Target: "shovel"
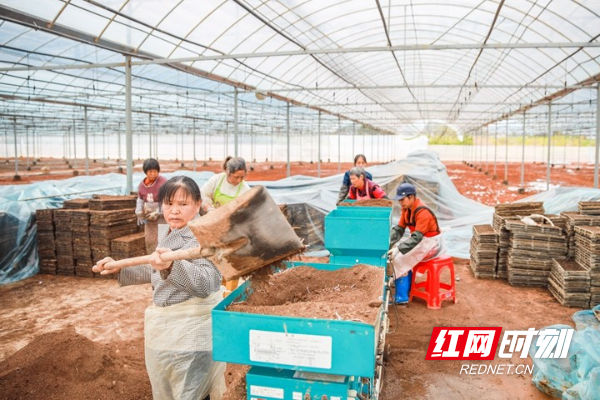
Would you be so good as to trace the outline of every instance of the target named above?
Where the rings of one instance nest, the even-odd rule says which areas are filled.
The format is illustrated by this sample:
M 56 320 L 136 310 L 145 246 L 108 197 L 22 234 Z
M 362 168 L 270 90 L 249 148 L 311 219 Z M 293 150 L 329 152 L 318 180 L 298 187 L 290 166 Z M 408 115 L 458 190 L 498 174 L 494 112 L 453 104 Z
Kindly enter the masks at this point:
M 305 247 L 292 228 L 264 186 L 257 186 L 242 195 L 202 217 L 191 221 L 188 225 L 201 246 L 197 248 L 167 252 L 160 255 L 162 261 L 173 261 L 205 257 L 213 262 L 226 280 L 232 280 L 248 274 L 270 264 L 303 251 Z M 111 262 L 104 265 L 108 269 L 128 267 L 149 263 L 150 255 Z

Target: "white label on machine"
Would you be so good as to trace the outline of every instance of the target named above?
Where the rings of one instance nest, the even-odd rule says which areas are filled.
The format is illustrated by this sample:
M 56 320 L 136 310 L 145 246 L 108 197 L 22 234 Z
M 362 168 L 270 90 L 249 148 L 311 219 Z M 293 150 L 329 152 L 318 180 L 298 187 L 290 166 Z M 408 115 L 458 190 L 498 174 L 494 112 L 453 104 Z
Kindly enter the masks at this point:
M 334 375 L 318 373 L 300 371 L 296 371 L 293 376 L 295 378 L 303 379 L 307 380 L 328 382 L 339 383 L 343 383 L 345 380 L 345 376 L 339 375 Z
M 293 400 L 302 400 L 303 396 L 301 392 L 293 392 Z
M 341 397 L 336 396 L 332 396 L 331 395 L 330 400 L 341 400 Z
M 276 388 L 266 387 L 262 386 L 250 385 L 250 392 L 251 396 L 261 396 L 282 399 L 284 398 L 284 390 L 280 388 Z
M 332 338 L 329 336 L 323 336 L 250 330 L 249 340 L 250 352 L 250 360 L 255 361 L 288 365 L 330 369 L 332 361 Z

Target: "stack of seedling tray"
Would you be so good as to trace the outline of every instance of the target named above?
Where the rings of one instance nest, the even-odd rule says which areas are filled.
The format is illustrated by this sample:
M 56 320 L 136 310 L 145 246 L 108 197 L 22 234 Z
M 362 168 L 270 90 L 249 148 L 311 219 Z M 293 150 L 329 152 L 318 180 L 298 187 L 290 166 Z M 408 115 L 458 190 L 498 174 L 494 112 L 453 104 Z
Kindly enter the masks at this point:
M 57 268 L 56 249 L 53 216 L 53 210 L 50 209 L 36 210 L 37 235 L 38 247 L 38 253 L 40 265 L 40 273 L 49 274 L 56 274 Z
M 493 218 L 493 227 L 499 235 L 499 243 L 497 267 L 498 275 L 500 278 L 508 268 L 508 255 L 510 244 L 510 233 L 505 226 L 505 221 L 508 219 L 517 219 L 534 214 L 544 214 L 543 203 L 541 202 L 524 202 L 522 203 L 513 203 L 499 204 L 495 206 L 495 212 Z
M 57 209 L 53 212 L 55 227 L 55 239 L 57 258 L 57 274 L 62 275 L 74 275 L 75 269 L 75 265 L 73 247 L 73 236 L 71 228 L 71 216 L 72 210 L 66 209 Z
M 569 250 L 568 255 L 569 258 L 574 258 L 576 245 L 575 244 L 575 226 L 600 226 L 600 216 L 586 215 L 582 215 L 577 212 L 564 212 L 560 214 L 565 218 L 566 224 L 565 228 L 568 239 Z
M 106 211 L 128 209 L 135 209 L 136 205 L 136 195 L 124 196 L 96 195 L 93 195 L 95 196 L 89 200 L 89 209 L 92 211 Z
M 549 290 L 552 294 L 562 305 L 574 307 L 587 308 L 590 302 L 590 281 L 589 270 L 572 260 L 554 260 L 553 266 L 549 278 L 548 286 Z
M 470 266 L 473 273 L 476 278 L 486 278 L 491 279 L 496 277 L 497 269 L 498 235 L 491 225 L 475 225 L 473 228 L 473 237 L 471 241 L 470 252 Z
M 505 225 L 510 234 L 510 245 L 508 255 L 508 278 L 509 284 L 517 286 L 534 286 L 547 287 L 549 274 L 553 264 L 553 259 L 562 260 L 566 259 L 567 249 L 566 237 L 562 228 L 544 223 L 536 225 L 528 225 L 519 220 L 506 220 Z
M 117 260 L 134 257 L 142 256 L 146 254 L 145 236 L 143 232 L 141 233 L 136 233 L 111 240 L 111 253 L 113 258 Z
M 579 212 L 583 215 L 593 215 L 600 216 L 600 201 L 582 201 L 580 202 L 579 203 Z
M 590 276 L 590 307 L 600 304 L 600 227 L 591 227 L 577 226 L 575 229 L 575 242 L 576 244 L 575 259 L 580 265 L 589 270 Z
M 91 211 L 90 226 L 90 234 L 92 249 L 93 261 L 96 262 L 110 255 L 111 245 L 112 240 L 120 237 L 129 235 L 137 232 L 137 226 L 134 208 L 127 209 L 106 211 Z M 90 206 L 93 204 L 91 200 Z
M 73 243 L 75 263 L 75 272 L 77 276 L 89 277 L 93 277 L 94 275 L 91 269 L 93 265 L 90 232 L 90 209 L 80 209 L 71 211 L 71 227 L 73 234 Z

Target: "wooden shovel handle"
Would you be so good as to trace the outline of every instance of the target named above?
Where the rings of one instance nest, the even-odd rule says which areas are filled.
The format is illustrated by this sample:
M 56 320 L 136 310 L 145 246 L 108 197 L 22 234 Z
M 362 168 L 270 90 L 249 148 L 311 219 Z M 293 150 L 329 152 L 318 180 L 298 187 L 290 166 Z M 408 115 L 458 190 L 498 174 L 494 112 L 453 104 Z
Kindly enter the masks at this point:
M 195 259 L 210 256 L 214 254 L 214 248 L 202 248 L 198 247 L 194 248 L 172 251 L 160 254 L 160 258 L 165 262 L 190 259 Z M 143 256 L 109 262 L 104 265 L 104 269 L 112 269 L 129 267 L 144 264 L 149 264 L 151 255 L 147 255 Z

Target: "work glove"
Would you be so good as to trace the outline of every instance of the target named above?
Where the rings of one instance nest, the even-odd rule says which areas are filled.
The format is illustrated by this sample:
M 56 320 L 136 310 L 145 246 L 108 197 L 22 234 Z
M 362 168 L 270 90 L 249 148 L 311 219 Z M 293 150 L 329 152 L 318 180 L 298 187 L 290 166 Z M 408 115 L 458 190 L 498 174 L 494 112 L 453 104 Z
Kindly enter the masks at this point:
M 137 225 L 143 225 L 147 223 L 147 221 L 143 212 L 141 213 L 136 213 L 137 221 Z
M 394 225 L 391 229 L 390 236 L 390 243 L 395 243 L 399 240 L 401 239 L 404 234 L 405 228 L 402 227 L 398 225 Z

